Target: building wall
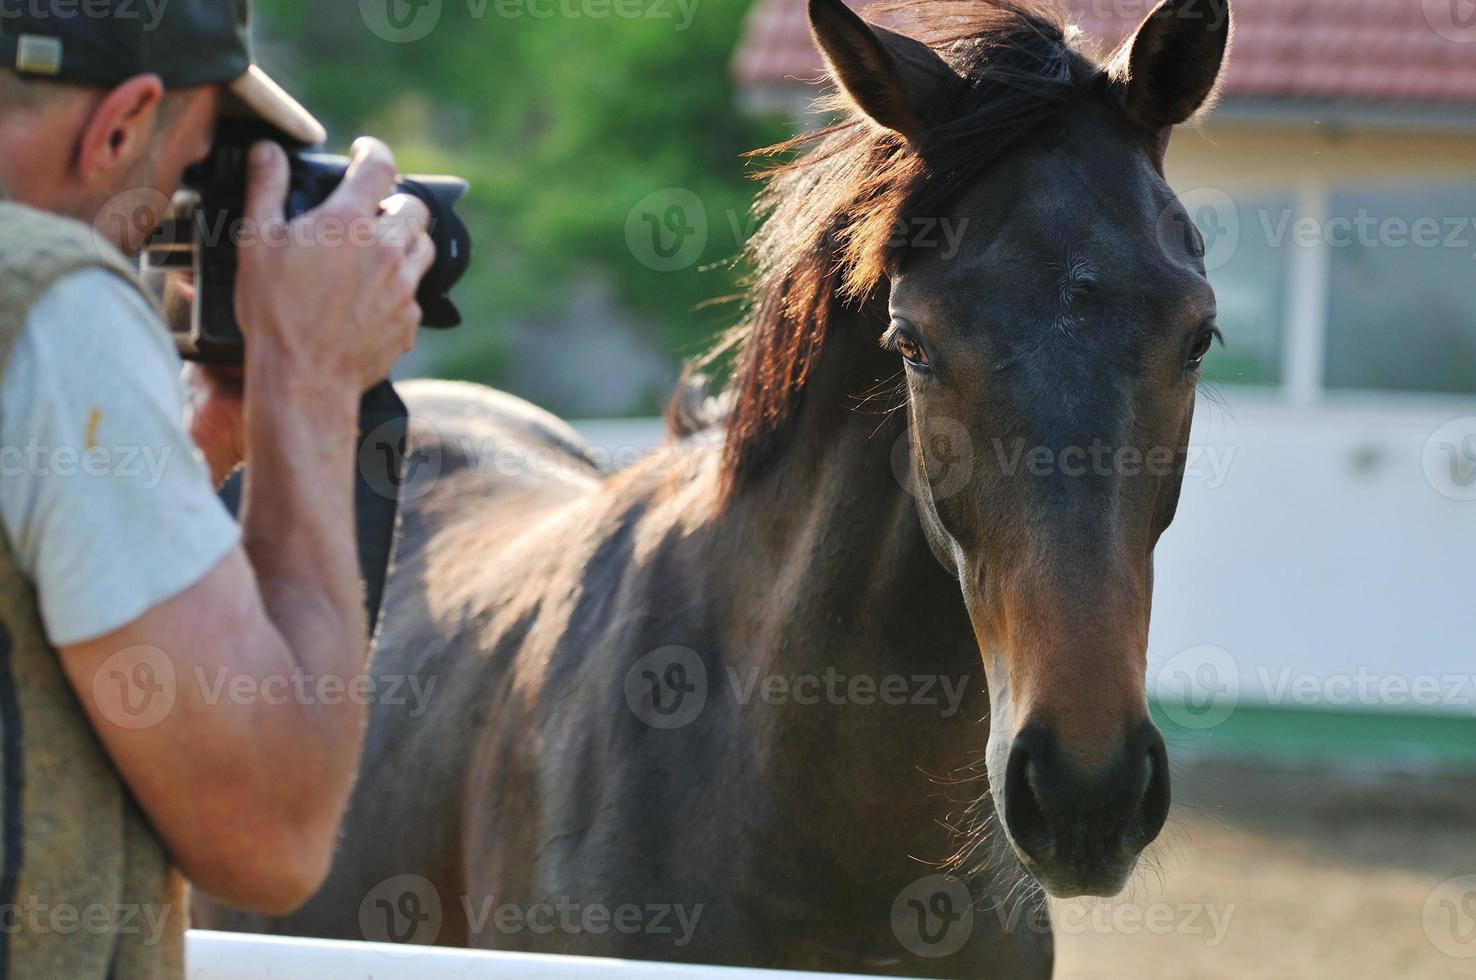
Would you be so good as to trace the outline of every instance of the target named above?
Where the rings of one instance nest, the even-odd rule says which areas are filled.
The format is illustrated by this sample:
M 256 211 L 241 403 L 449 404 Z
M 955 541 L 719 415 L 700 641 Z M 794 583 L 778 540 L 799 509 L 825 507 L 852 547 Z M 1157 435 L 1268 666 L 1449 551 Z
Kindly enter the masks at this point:
M 1393 399 L 1337 400 L 1306 406 L 1223 388 L 1216 398 L 1201 397 L 1192 438 L 1201 462 L 1186 480 L 1178 518 L 1159 544 L 1149 659 L 1155 690 L 1165 702 L 1186 694 L 1203 705 L 1266 704 L 1282 707 L 1476 714 L 1476 502 L 1443 494 L 1445 465 L 1435 434 L 1454 418 L 1468 418 L 1464 431 L 1476 434 L 1476 402 Z
M 1190 478 L 1178 522 L 1161 543 L 1150 663 L 1169 689 L 1206 697 L 1216 685 L 1251 704 L 1476 714 L 1476 501 L 1459 497 L 1476 496 L 1476 395 L 1461 392 L 1367 391 L 1329 386 L 1326 365 L 1330 346 L 1361 342 L 1339 334 L 1331 272 L 1336 256 L 1326 244 L 1277 249 L 1271 271 L 1285 274 L 1281 376 L 1276 384 L 1214 386 L 1215 400 L 1202 398 L 1193 440 L 1200 448 L 1234 456 L 1221 486 Z M 1229 120 L 1176 134 L 1165 170 L 1185 200 L 1215 201 L 1218 190 L 1239 201 L 1263 192 L 1286 194 L 1295 217 L 1326 221 L 1339 187 L 1384 187 L 1417 195 L 1428 186 L 1476 188 L 1476 131 L 1437 132 Z M 1418 342 L 1432 312 L 1419 288 L 1412 288 L 1402 316 L 1378 324 L 1394 344 Z M 1463 244 L 1457 254 L 1438 247 L 1417 259 L 1439 263 L 1437 279 L 1476 282 L 1476 256 Z M 1476 238 L 1476 210 L 1424 206 L 1440 222 L 1469 221 L 1466 238 Z M 1470 347 L 1452 346 L 1449 357 L 1471 358 Z
M 1197 127 L 1182 127 L 1173 137 L 1166 163 L 1166 172 L 1174 187 L 1282 185 L 1307 180 L 1400 180 L 1421 174 L 1476 179 L 1476 128 L 1437 132 L 1391 128 L 1350 128 L 1345 124 L 1310 121 L 1260 122 L 1240 120 L 1216 121 L 1213 117 Z

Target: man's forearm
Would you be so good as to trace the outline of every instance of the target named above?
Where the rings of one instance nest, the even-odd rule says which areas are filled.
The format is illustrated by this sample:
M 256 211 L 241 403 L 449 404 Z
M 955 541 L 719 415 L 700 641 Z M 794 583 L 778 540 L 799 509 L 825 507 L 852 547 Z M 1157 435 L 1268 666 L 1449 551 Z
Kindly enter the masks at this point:
M 369 643 L 355 545 L 353 498 L 354 449 L 359 403 L 341 386 L 314 391 L 259 363 L 248 370 L 245 429 L 248 459 L 242 516 L 245 549 L 256 574 L 266 611 L 301 669 L 313 683 L 331 677 L 349 689 L 363 669 Z M 304 705 L 304 722 L 324 729 L 318 749 L 344 748 L 356 753 L 364 707 L 345 697 L 341 705 Z

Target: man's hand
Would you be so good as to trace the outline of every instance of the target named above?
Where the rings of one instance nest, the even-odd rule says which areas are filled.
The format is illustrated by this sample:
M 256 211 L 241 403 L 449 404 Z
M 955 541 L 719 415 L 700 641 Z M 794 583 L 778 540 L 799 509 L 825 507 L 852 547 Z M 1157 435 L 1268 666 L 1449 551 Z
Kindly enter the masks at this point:
M 246 214 L 251 241 L 242 242 L 237 314 L 263 372 L 300 370 L 342 382 L 326 396 L 357 395 L 386 377 L 398 356 L 413 347 L 422 314 L 414 296 L 435 255 L 426 229 L 429 216 L 425 204 L 408 195 L 383 196 L 393 188 L 396 172 L 389 150 L 376 140 L 365 139 L 356 144 L 354 161 L 342 186 L 320 208 L 287 224 L 282 213 L 289 178 L 284 154 L 271 142 L 254 147 Z M 185 371 L 192 437 L 204 454 L 217 487 L 246 459 L 243 370 L 190 364 Z M 192 284 L 171 282 L 185 310 L 194 297 Z
M 247 339 L 248 377 L 265 372 L 284 373 L 315 388 L 336 387 L 356 397 L 386 377 L 395 360 L 413 347 L 422 316 L 414 295 L 434 259 L 434 247 L 426 231 L 430 213 L 421 201 L 406 195 L 391 195 L 398 173 L 392 156 L 385 144 L 367 137 L 356 142 L 346 178 L 324 205 L 287 223 L 282 215 L 290 177 L 284 152 L 271 142 L 254 146 L 245 215 L 252 239 L 241 246 L 236 299 L 238 320 Z

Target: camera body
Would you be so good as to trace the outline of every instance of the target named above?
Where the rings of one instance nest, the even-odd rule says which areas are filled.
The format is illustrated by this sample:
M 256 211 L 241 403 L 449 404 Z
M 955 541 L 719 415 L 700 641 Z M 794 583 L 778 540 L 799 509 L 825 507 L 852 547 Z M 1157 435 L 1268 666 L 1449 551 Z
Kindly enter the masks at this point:
M 193 269 L 194 301 L 169 317 L 179 351 L 186 359 L 212 364 L 240 364 L 244 361 L 245 343 L 234 313 L 238 246 L 245 236 L 262 234 L 262 229 L 248 228 L 243 220 L 250 147 L 263 138 L 284 144 L 283 136 L 275 129 L 241 120 L 225 120 L 207 159 L 187 171 L 172 213 L 152 238 L 144 254 L 144 273 Z M 469 233 L 453 208 L 469 187 L 465 181 L 447 176 L 400 177 L 394 192 L 411 195 L 424 202 L 430 213 L 428 232 L 436 247 L 436 260 L 421 282 L 417 297 L 426 327 L 445 328 L 459 326 L 461 317 L 449 294 L 466 270 L 472 253 Z M 311 152 L 295 145 L 286 145 L 291 177 L 284 213 L 289 221 L 322 204 L 343 181 L 350 162 L 347 158 Z M 166 292 L 166 313 L 171 303 Z

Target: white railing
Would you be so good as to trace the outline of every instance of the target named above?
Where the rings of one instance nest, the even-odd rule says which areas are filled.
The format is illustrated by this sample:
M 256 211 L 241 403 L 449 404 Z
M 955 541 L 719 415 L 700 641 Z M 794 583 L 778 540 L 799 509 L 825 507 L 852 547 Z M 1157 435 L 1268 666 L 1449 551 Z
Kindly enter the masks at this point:
M 188 980 L 452 980 L 703 980 L 847 980 L 843 974 L 785 972 L 588 958 L 477 951 L 387 944 L 300 939 L 194 930 L 187 937 Z

